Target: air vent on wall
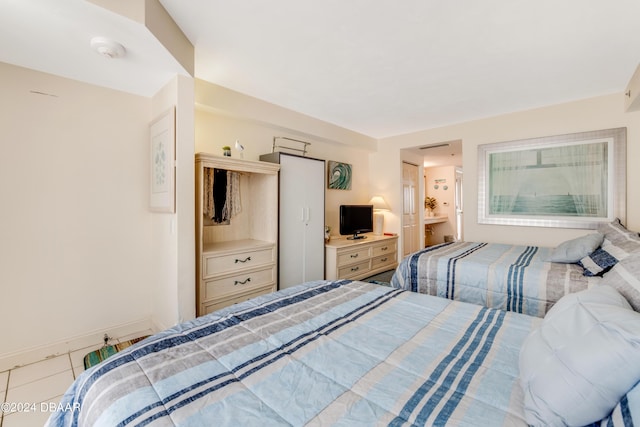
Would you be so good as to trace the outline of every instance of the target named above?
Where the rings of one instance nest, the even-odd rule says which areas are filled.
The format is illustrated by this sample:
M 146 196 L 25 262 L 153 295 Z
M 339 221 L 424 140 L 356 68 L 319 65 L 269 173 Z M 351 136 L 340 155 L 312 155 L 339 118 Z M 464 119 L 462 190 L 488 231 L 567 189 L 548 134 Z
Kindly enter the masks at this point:
M 422 150 L 427 149 L 438 148 L 443 147 L 447 147 L 451 145 L 448 143 L 441 143 L 443 144 L 438 144 L 426 146 L 420 147 L 418 148 Z

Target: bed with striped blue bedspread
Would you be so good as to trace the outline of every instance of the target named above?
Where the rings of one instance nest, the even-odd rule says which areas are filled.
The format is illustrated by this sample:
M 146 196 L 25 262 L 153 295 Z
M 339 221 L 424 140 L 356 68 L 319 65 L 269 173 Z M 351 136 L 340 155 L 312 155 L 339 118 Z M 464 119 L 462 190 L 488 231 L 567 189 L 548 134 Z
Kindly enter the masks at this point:
M 52 415 L 47 424 L 53 426 L 209 426 L 281 426 L 324 425 L 362 426 L 389 425 L 524 426 L 523 395 L 518 379 L 518 355 L 521 344 L 531 329 L 541 322 L 538 318 L 437 298 L 368 283 L 347 281 L 323 282 L 308 283 L 242 303 L 159 333 L 115 355 L 80 375 L 63 398 L 59 408 L 67 408 Z M 612 418 L 612 425 L 625 426 Z
M 541 317 L 564 295 L 586 289 L 602 279 L 584 276 L 583 268 L 576 264 L 569 264 L 546 262 L 554 248 L 543 247 L 471 242 L 452 242 L 426 248 L 405 257 L 398 266 L 391 282 L 392 287 L 481 305 Z

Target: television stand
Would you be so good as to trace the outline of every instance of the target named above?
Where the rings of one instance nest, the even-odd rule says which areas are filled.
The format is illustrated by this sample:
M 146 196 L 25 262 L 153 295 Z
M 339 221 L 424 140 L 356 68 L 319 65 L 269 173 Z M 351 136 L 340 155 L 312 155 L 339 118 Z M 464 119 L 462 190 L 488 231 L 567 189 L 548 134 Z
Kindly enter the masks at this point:
M 343 279 L 360 280 L 397 267 L 398 249 L 398 236 L 373 235 L 369 234 L 366 239 L 348 240 L 346 236 L 339 238 L 333 238 L 325 244 L 325 278 L 329 280 Z
M 356 233 L 352 236 L 351 237 L 347 237 L 347 240 L 356 240 L 365 239 L 368 237 L 365 235 L 363 235 Z

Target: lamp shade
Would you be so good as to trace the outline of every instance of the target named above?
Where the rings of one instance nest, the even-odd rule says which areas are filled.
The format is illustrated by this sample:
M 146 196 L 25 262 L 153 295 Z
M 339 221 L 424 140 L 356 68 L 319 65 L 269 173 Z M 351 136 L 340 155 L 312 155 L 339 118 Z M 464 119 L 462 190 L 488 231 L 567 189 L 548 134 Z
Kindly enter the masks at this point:
M 370 199 L 369 204 L 372 205 L 374 210 L 381 210 L 390 211 L 390 207 L 389 206 L 383 198 L 382 196 L 375 196 Z

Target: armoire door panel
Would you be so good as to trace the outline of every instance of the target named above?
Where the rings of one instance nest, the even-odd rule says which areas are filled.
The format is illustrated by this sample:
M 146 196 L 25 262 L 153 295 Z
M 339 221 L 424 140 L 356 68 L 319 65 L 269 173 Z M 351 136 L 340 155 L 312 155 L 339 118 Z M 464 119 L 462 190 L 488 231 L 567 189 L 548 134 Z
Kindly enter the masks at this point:
M 325 205 L 324 195 L 325 187 L 325 166 L 323 161 L 311 160 L 305 165 L 305 169 L 307 176 L 307 184 L 305 187 L 305 204 L 307 208 L 307 216 L 305 226 L 304 264 L 303 269 L 302 281 L 319 280 L 324 278 L 324 239 Z

